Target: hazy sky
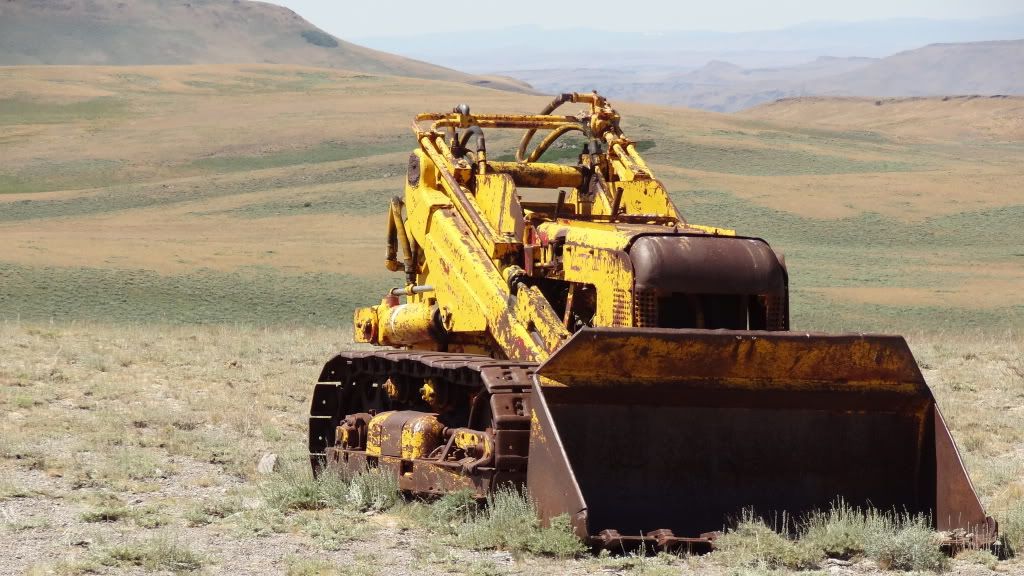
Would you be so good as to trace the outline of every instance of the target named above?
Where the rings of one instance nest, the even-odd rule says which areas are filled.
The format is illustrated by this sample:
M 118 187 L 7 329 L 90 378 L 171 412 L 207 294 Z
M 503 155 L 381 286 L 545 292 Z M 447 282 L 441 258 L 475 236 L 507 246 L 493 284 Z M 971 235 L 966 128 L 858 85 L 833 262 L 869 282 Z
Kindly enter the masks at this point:
M 354 40 L 379 36 L 399 36 L 426 30 L 426 25 L 433 31 L 458 31 L 475 27 L 492 29 L 504 26 L 535 24 L 547 28 L 581 27 L 610 29 L 619 28 L 631 31 L 654 30 L 696 30 L 739 31 L 773 29 L 809 21 L 826 20 L 854 21 L 904 17 L 923 17 L 939 19 L 979 18 L 1024 12 L 1024 3 L 1020 0 L 704 0 L 699 2 L 664 0 L 593 0 L 570 2 L 547 0 L 511 0 L 506 2 L 455 0 L 436 2 L 418 0 L 269 0 L 274 3 L 289 7 L 316 25 L 341 38 Z

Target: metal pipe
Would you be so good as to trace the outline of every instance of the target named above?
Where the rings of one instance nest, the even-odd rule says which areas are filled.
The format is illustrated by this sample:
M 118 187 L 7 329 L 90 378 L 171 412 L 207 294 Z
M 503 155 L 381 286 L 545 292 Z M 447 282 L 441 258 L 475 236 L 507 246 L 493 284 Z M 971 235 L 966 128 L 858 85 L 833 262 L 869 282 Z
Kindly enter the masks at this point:
M 402 216 L 402 200 L 397 196 L 392 199 L 391 204 L 392 221 L 394 225 L 397 238 L 401 242 L 404 258 L 405 256 L 404 268 L 407 278 L 407 282 L 411 284 L 415 281 L 415 277 L 416 273 L 413 258 L 413 254 Z
M 409 296 L 415 294 L 421 294 L 434 291 L 436 289 L 431 285 L 417 285 L 410 287 L 396 288 L 392 289 L 389 293 L 394 296 Z
M 570 93 L 564 93 L 559 95 L 543 108 L 540 114 L 545 115 L 549 114 L 566 102 L 572 101 L 574 94 Z M 516 153 L 516 159 L 521 162 L 524 161 L 526 149 L 533 136 L 535 135 L 537 128 L 532 128 L 522 138 Z
M 567 292 L 565 309 L 564 313 L 563 324 L 566 329 L 571 330 L 570 323 L 572 316 L 572 311 L 574 300 L 575 287 L 576 283 L 574 282 L 569 282 L 568 292 Z
M 580 119 L 573 116 L 541 115 L 533 116 L 515 116 L 473 117 L 474 124 L 483 128 L 539 129 L 552 129 L 566 125 L 581 125 Z M 463 124 L 456 118 L 443 118 L 434 122 L 431 126 L 431 130 L 436 131 L 444 128 L 461 126 Z
M 486 143 L 483 131 L 479 126 L 475 125 L 469 127 L 463 134 L 459 144 L 463 149 L 468 144 L 469 140 L 474 134 L 477 136 L 476 141 L 476 152 L 486 151 Z
M 484 132 L 479 126 L 474 125 L 469 127 L 464 133 L 459 144 L 461 149 L 465 150 L 467 144 L 471 136 L 476 135 L 476 149 L 473 158 L 477 165 L 479 174 L 486 174 L 486 142 Z
M 552 188 L 566 187 L 571 188 L 579 188 L 584 184 L 585 176 L 584 172 L 580 167 L 550 163 L 529 163 L 490 161 L 487 166 L 495 172 L 509 175 L 517 186 L 523 187 Z
M 562 93 L 554 98 L 541 112 L 539 116 L 544 117 L 549 115 L 556 109 L 568 102 L 579 103 L 590 103 L 592 114 L 596 112 L 596 108 L 605 104 L 604 99 L 595 93 L 588 94 L 572 93 Z M 531 128 L 522 138 L 516 153 L 516 159 L 521 162 L 524 160 L 527 146 L 539 128 L 545 128 L 548 126 L 536 126 Z M 582 125 L 582 120 L 576 119 L 575 125 Z
M 606 103 L 603 98 L 595 94 L 563 93 L 550 102 L 538 115 L 491 114 L 471 115 L 457 112 L 441 113 L 418 113 L 415 118 L 416 122 L 427 121 L 443 121 L 447 124 L 466 126 L 473 124 L 484 126 L 483 122 L 490 122 L 500 120 L 551 119 L 572 120 L 578 123 L 578 119 L 572 116 L 554 116 L 550 113 L 565 103 L 585 103 L 600 107 Z
M 387 345 L 396 346 L 405 346 L 432 341 L 437 341 L 439 333 L 435 326 L 435 316 L 436 307 L 423 303 L 410 303 L 384 308 L 378 308 L 378 324 L 380 332 L 380 342 Z
M 603 136 L 609 145 L 609 152 L 613 152 L 618 158 L 634 175 L 642 174 L 650 177 L 651 173 L 645 162 L 640 158 L 631 142 L 612 132 L 608 132 Z M 628 152 L 628 148 L 632 153 Z
M 395 271 L 404 270 L 403 265 L 397 259 L 397 229 L 394 220 L 394 215 L 393 210 L 389 209 L 388 216 L 386 238 L 387 249 L 385 265 L 388 270 Z
M 633 143 L 629 143 L 625 148 L 627 152 L 630 156 L 643 171 L 650 175 L 653 175 L 646 163 L 640 155 Z
M 597 188 L 597 195 L 603 203 L 607 206 L 609 211 L 613 210 L 614 198 L 614 194 L 610 193 L 610 184 L 600 172 L 594 172 L 590 181 L 591 187 L 591 192 L 593 192 L 593 188 Z
M 583 131 L 582 127 L 575 125 L 565 125 L 551 131 L 531 153 L 525 161 L 529 163 L 537 161 L 558 138 L 571 131 Z
M 649 172 L 635 161 L 632 156 L 626 153 L 622 146 L 619 142 L 613 140 L 613 136 L 609 133 L 608 138 L 612 150 L 623 164 L 635 175 L 640 174 L 649 175 Z

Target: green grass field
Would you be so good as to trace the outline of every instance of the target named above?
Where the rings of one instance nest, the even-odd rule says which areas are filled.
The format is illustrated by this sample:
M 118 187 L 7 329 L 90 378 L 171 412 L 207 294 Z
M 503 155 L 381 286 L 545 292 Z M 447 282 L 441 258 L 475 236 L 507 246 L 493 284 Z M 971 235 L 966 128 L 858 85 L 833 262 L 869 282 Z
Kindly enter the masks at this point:
M 734 227 L 741 233 L 764 238 L 785 253 L 790 272 L 791 300 L 794 327 L 801 330 L 928 331 L 966 327 L 997 332 L 1024 327 L 1024 302 L 1012 295 L 1004 302 L 977 302 L 972 305 L 948 305 L 941 301 L 968 286 L 994 286 L 1007 281 L 998 266 L 1018 264 L 1024 270 L 1023 244 L 1011 240 L 1018 222 L 1024 222 L 1024 206 L 1013 206 L 935 216 L 911 223 L 877 213 L 863 212 L 854 217 L 818 219 L 761 206 L 721 190 L 681 190 L 672 197 L 694 223 L 716 223 Z M 829 294 L 831 288 L 913 290 L 923 288 L 930 294 L 919 302 L 891 303 L 852 302 Z M 985 265 L 996 265 L 997 270 L 988 270 Z
M 55 71 L 33 68 L 3 70 L 6 84 L 0 91 L 0 149 L 9 160 L 0 165 L 0 231 L 19 238 L 0 259 L 6 285 L 0 296 L 0 318 L 104 319 L 114 322 L 158 318 L 173 322 L 228 322 L 296 325 L 325 322 L 310 311 L 330 308 L 332 317 L 345 318 L 354 306 L 376 300 L 368 294 L 395 283 L 377 262 L 362 256 L 383 249 L 383 214 L 389 197 L 400 192 L 406 152 L 413 142 L 406 126 L 414 113 L 468 100 L 476 110 L 533 110 L 544 100 L 434 82 L 424 97 L 423 82 L 294 68 L 189 67 Z M 1024 300 L 1021 290 L 1024 238 L 1018 223 L 1024 219 L 1020 143 L 992 138 L 907 137 L 881 130 L 842 129 L 688 111 L 625 106 L 624 124 L 690 221 L 736 228 L 741 233 L 765 238 L 788 256 L 795 328 L 811 330 L 930 330 L 965 326 L 996 331 L 1024 326 Z M 281 242 L 309 242 L 311 222 L 320 234 L 308 255 L 297 249 L 275 260 Z M 174 230 L 177 225 L 194 238 L 188 256 L 175 251 Z M 492 157 L 511 157 L 512 138 L 494 138 Z M 575 150 L 555 148 L 545 158 L 556 162 L 572 158 Z M 100 296 L 103 287 L 132 296 L 132 304 Z M 332 217 L 348 234 L 345 241 L 330 234 Z M 132 238 L 111 242 L 124 226 L 132 226 Z M 362 231 L 361 252 L 351 252 L 356 229 Z M 272 227 L 275 235 L 253 235 L 253 229 Z M 96 228 L 70 239 L 64 231 Z M 161 236 L 145 231 L 159 223 Z M 120 248 L 146 258 L 119 255 Z
M 5 264 L 0 266 L 0 282 L 5 286 L 0 295 L 0 308 L 8 310 L 24 309 L 23 320 L 67 322 L 77 321 L 173 324 L 213 324 L 337 326 L 348 322 L 355 306 L 367 304 L 360 298 L 369 294 L 381 294 L 391 287 L 385 280 L 331 273 L 285 274 L 274 268 L 254 266 L 230 272 L 201 269 L 189 274 L 171 275 L 136 269 L 33 267 Z

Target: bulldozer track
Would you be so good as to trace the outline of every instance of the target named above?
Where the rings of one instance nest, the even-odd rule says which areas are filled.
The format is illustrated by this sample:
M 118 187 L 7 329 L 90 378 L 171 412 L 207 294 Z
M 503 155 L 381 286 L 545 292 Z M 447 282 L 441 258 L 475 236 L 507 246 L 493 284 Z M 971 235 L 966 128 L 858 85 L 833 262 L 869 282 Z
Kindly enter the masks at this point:
M 510 482 L 520 485 L 524 482 L 529 448 L 530 417 L 529 402 L 535 363 L 496 360 L 487 356 L 416 351 L 368 351 L 339 353 L 325 365 L 314 387 L 309 423 L 309 454 L 314 471 L 318 473 L 326 466 L 340 465 L 342 460 L 355 459 L 351 467 L 382 466 L 395 468 L 401 491 L 412 494 L 437 495 L 457 488 L 470 488 L 481 497 L 486 496 L 492 484 Z M 340 450 L 337 446 L 336 431 L 346 415 L 399 410 L 423 410 L 423 401 L 409 393 L 428 380 L 449 387 L 449 394 L 457 398 L 468 398 L 469 406 L 460 406 L 439 415 L 447 427 L 462 427 L 485 431 L 493 439 L 494 455 L 486 465 L 467 467 L 454 462 L 425 460 L 399 461 Z M 398 382 L 405 390 L 398 398 L 390 398 L 382 387 L 388 381 Z

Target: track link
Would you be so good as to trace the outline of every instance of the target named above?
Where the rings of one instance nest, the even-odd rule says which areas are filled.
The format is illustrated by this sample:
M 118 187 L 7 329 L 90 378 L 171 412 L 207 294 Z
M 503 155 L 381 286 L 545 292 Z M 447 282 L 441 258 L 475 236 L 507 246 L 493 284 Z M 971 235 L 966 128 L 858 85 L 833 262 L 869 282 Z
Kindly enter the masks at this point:
M 416 351 L 353 351 L 339 354 L 326 363 L 314 388 L 309 421 L 309 454 L 314 473 L 320 473 L 325 466 L 352 473 L 374 466 L 393 470 L 399 480 L 399 489 L 410 494 L 436 495 L 467 488 L 482 498 L 498 483 L 510 482 L 521 486 L 525 481 L 529 446 L 530 414 L 529 404 L 535 363 L 496 360 L 487 356 Z M 451 444 L 426 458 L 403 458 L 395 454 L 372 454 L 364 449 L 350 449 L 341 445 L 338 431 L 347 416 L 357 414 L 373 415 L 388 411 L 411 411 L 424 414 L 436 414 L 447 429 L 474 430 L 486 435 L 493 448 L 487 458 L 452 457 Z M 426 381 L 436 386 L 444 404 L 443 408 L 429 405 L 417 392 Z

